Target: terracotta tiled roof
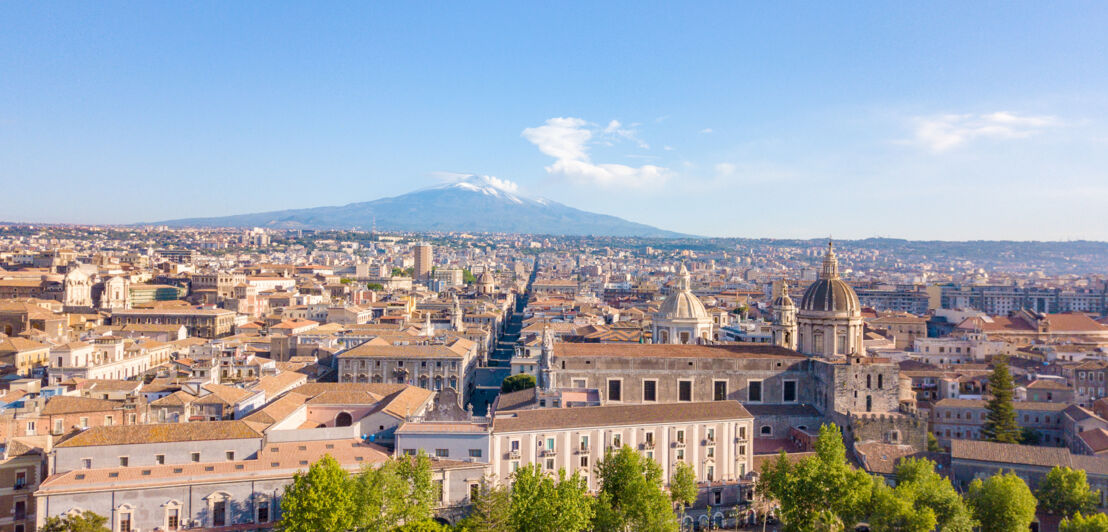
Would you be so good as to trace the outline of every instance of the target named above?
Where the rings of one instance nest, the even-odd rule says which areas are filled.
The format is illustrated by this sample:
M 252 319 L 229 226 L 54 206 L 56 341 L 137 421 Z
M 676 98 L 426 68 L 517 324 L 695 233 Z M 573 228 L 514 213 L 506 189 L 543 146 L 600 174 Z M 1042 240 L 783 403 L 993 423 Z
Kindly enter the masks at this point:
M 1103 428 L 1096 428 L 1079 433 L 1078 436 L 1094 453 L 1099 453 L 1103 451 L 1108 451 L 1108 431 Z
M 142 425 L 103 426 L 90 428 L 62 443 L 57 447 L 74 447 L 155 443 L 216 440 L 261 438 L 261 434 L 242 421 L 213 421 L 211 422 L 198 422 Z
M 123 406 L 122 402 L 84 397 L 77 397 L 71 396 L 60 395 L 50 398 L 40 413 L 45 416 L 89 412 L 109 411 L 117 409 Z
M 545 430 L 583 427 L 612 426 L 722 420 L 753 418 L 749 412 L 737 401 L 647 404 L 527 410 L 521 410 L 493 419 L 494 430 L 498 432 L 509 432 L 527 430 Z

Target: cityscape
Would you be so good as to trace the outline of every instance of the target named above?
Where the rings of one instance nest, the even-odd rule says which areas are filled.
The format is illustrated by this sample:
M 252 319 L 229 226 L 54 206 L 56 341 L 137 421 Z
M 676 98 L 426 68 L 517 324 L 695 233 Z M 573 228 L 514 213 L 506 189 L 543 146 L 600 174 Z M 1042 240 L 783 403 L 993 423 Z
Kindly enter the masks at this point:
M 0 5 L 0 136 L 0 532 L 282 531 L 287 532 L 628 532 L 731 530 L 809 532 L 1108 532 L 1108 225 L 1104 221 L 1108 10 L 1097 4 L 921 5 L 602 4 L 498 5 L 218 4 L 102 5 L 51 3 Z

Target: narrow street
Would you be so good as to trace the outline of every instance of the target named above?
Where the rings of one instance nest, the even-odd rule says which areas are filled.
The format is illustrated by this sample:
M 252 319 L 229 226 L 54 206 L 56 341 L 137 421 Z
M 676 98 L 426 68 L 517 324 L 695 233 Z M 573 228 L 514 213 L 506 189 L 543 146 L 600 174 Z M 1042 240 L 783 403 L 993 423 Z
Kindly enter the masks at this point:
M 471 396 L 471 403 L 474 415 L 482 416 L 487 413 L 488 407 L 499 393 L 502 381 L 509 376 L 511 371 L 510 362 L 513 355 L 515 346 L 519 339 L 522 327 L 523 312 L 529 301 L 531 294 L 531 288 L 536 278 L 539 267 L 537 261 L 532 271 L 523 294 L 517 299 L 515 307 L 506 327 L 497 342 L 496 347 L 487 360 L 487 365 L 476 370 L 476 387 Z

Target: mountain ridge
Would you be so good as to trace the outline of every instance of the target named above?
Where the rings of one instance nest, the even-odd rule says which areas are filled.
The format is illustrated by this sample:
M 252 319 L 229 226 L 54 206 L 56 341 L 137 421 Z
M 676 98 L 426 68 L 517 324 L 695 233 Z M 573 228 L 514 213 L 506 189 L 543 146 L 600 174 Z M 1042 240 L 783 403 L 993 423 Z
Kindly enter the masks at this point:
M 509 190 L 493 177 L 469 176 L 450 183 L 416 190 L 405 194 L 343 205 L 281 210 L 225 216 L 167 220 L 143 225 L 164 225 L 172 227 L 246 227 L 335 229 L 368 228 L 374 225 L 383 231 L 524 233 L 575 236 L 653 237 L 678 238 L 694 236 L 670 231 L 608 215 L 585 211 L 543 198 L 530 198 Z

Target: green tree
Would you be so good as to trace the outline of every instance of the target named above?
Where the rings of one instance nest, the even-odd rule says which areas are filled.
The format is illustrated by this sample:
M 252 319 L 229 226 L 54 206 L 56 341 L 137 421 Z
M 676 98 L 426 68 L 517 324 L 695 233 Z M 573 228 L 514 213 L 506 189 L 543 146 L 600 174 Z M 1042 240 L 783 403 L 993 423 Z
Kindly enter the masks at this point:
M 1042 436 L 1040 432 L 1030 427 L 1025 427 L 1021 429 L 1020 444 L 1033 446 L 1040 445 L 1042 440 Z
M 449 532 L 450 528 L 435 521 L 429 519 L 407 523 L 393 528 L 392 527 L 391 532 Z
M 875 481 L 870 518 L 871 529 L 881 531 L 933 530 L 937 526 L 941 532 L 971 532 L 975 524 L 969 510 L 964 501 L 949 482 L 935 471 L 935 463 L 927 459 L 915 459 L 907 458 L 898 464 L 895 471 L 896 487 L 892 489 L 879 479 Z
M 110 530 L 106 525 L 108 519 L 105 517 L 90 511 L 85 511 L 80 514 L 71 516 L 57 517 L 53 517 L 47 518 L 43 525 L 37 529 L 41 532 L 110 532 Z
M 415 456 L 404 456 L 389 460 L 376 467 L 367 466 L 352 480 L 350 490 L 356 502 L 352 519 L 356 527 L 365 530 L 387 530 L 399 523 L 414 523 L 431 520 L 435 486 L 432 477 L 430 459 L 421 451 Z
M 494 478 L 484 477 L 481 481 L 472 499 L 472 508 L 469 514 L 459 523 L 457 528 L 461 531 L 470 532 L 499 532 L 505 530 L 510 530 L 509 525 L 511 514 L 511 492 L 505 487 L 497 484 Z
M 986 406 L 987 412 L 986 419 L 982 427 L 982 438 L 987 441 L 1015 444 L 1020 443 L 1023 435 L 1018 423 L 1013 403 L 1014 385 L 1006 360 L 1002 357 L 996 357 L 994 361 L 994 368 L 989 380 L 989 392 L 992 396 Z
M 564 470 L 560 470 L 557 479 L 542 472 L 538 464 L 532 464 L 514 472 L 511 495 L 509 523 L 511 530 L 545 532 L 574 532 L 587 529 L 593 516 L 593 505 L 584 479 L 576 473 L 568 478 Z
M 376 291 L 380 291 L 384 289 L 384 286 L 379 283 L 371 282 L 366 284 L 366 286 L 368 290 Z
M 1099 513 L 1094 513 L 1086 515 L 1078 512 L 1071 518 L 1063 519 L 1059 527 L 1059 532 L 1108 532 L 1108 515 Z
M 927 434 L 927 448 L 929 452 L 942 452 L 942 448 L 939 443 L 937 439 L 933 433 L 929 431 Z
M 1008 532 L 1028 529 L 1035 516 L 1036 501 L 1026 483 L 1013 472 L 996 474 L 984 480 L 976 479 L 970 484 L 966 497 L 972 509 L 974 517 L 980 523 L 981 532 Z
M 536 378 L 532 375 L 524 373 L 519 373 L 521 374 L 512 375 L 504 379 L 502 383 L 502 392 L 506 393 L 533 388 L 537 386 Z
M 463 284 L 472 284 L 476 282 L 476 278 L 472 272 L 468 269 L 463 269 Z
M 1099 491 L 1092 490 L 1087 481 L 1086 472 L 1080 469 L 1076 470 L 1066 467 L 1056 466 L 1043 477 L 1035 494 L 1041 509 L 1054 515 L 1070 516 L 1081 512 L 1088 513 L 1094 510 L 1096 502 L 1099 498 Z
M 825 527 L 841 528 L 852 526 L 868 513 L 866 507 L 870 500 L 873 487 L 870 477 L 863 471 L 854 469 L 846 462 L 845 449 L 840 431 L 836 425 L 822 425 L 815 445 L 816 454 L 793 465 L 782 451 L 777 460 L 765 465 L 759 479 L 757 489 L 763 496 L 777 500 L 780 505 L 780 512 L 786 531 L 807 531 Z
M 335 459 L 328 454 L 310 466 L 307 472 L 294 474 L 293 481 L 286 487 L 280 503 L 282 519 L 280 529 L 286 532 L 341 532 L 354 528 L 355 522 L 356 504 L 352 488 L 354 484 L 350 476 Z
M 676 530 L 678 526 L 669 498 L 663 490 L 664 477 L 661 467 L 653 460 L 642 455 L 625 445 L 618 450 L 608 451 L 596 468 L 600 485 L 596 505 L 596 516 L 592 527 L 599 532 L 632 530 L 655 532 Z
M 670 480 L 670 496 L 673 503 L 677 504 L 683 516 L 686 508 L 695 503 L 699 490 L 695 472 L 691 466 L 685 462 L 678 462 L 674 469 L 674 472 Z

